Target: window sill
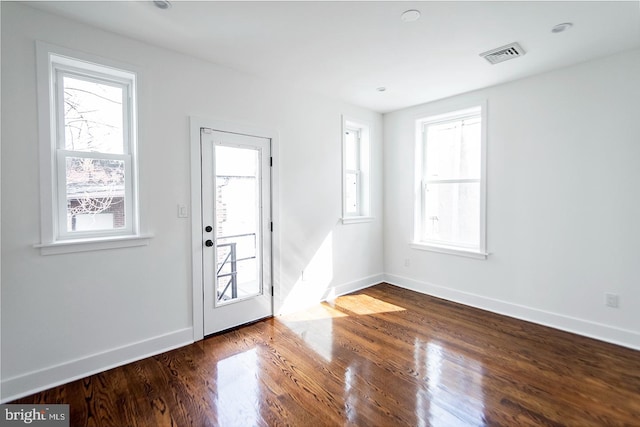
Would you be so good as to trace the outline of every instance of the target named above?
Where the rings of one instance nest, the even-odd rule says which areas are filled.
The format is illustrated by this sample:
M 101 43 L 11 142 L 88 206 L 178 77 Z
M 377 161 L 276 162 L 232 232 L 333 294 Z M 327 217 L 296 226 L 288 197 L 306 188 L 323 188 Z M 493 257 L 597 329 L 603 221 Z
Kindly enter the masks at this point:
M 51 255 L 91 251 L 113 249 L 148 245 L 152 235 L 134 235 L 132 236 L 115 236 L 103 238 L 69 240 L 65 240 L 49 243 L 37 244 L 33 246 L 40 249 L 41 255 Z
M 489 254 L 487 253 L 450 247 L 442 246 L 420 242 L 414 242 L 410 243 L 410 248 L 421 250 L 447 254 L 485 260 Z
M 355 216 L 351 217 L 342 217 L 341 220 L 343 224 L 350 224 L 359 223 L 372 222 L 374 219 L 374 217 L 368 216 Z

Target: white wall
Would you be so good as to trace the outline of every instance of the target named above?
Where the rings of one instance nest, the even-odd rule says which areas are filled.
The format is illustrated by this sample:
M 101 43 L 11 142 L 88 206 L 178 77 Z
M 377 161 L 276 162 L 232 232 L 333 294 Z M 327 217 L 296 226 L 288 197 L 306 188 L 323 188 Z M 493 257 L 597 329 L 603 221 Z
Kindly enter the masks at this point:
M 636 50 L 599 60 L 388 114 L 384 119 L 385 270 L 388 281 L 427 293 L 640 349 L 640 201 L 638 189 L 640 178 L 640 51 Z M 417 117 L 432 109 L 484 97 L 488 102 L 488 219 L 487 236 L 489 256 L 486 261 L 411 249 L 408 244 L 412 236 L 413 196 L 414 122 Z M 620 295 L 620 307 L 616 309 L 605 307 L 605 291 Z
M 284 310 L 315 302 L 334 288 L 339 293 L 380 281 L 383 266 L 388 281 L 420 291 L 634 347 L 640 349 L 640 297 L 638 252 L 640 207 L 636 185 L 640 180 L 640 51 L 631 52 L 386 115 L 384 119 L 384 154 L 382 144 L 382 119 L 378 114 L 289 88 L 12 3 L 2 2 L 2 245 L 1 249 L 2 395 L 3 400 L 187 342 L 192 337 L 190 222 L 176 217 L 176 204 L 189 204 L 189 115 L 276 129 L 279 134 L 279 209 L 280 267 L 278 307 Z M 35 76 L 35 39 L 134 65 L 140 72 L 140 181 L 142 213 L 147 230 L 156 236 L 145 247 L 42 257 L 33 245 L 39 241 L 39 206 L 38 139 Z M 483 261 L 410 249 L 412 215 L 414 120 L 422 111 L 476 97 L 488 99 L 489 127 L 488 150 L 488 260 Z M 373 223 L 340 225 L 340 114 L 372 123 L 373 163 Z M 604 307 L 604 292 L 619 293 L 620 309 Z M 383 188 L 385 225 L 383 251 Z
M 316 301 L 336 286 L 336 292 L 344 292 L 380 281 L 382 270 L 382 116 L 339 102 L 300 92 L 199 60 L 63 19 L 19 4 L 2 2 L 2 355 L 2 396 L 4 400 L 188 342 L 192 336 L 190 220 L 177 218 L 176 204 L 189 205 L 190 192 L 189 115 L 277 130 L 279 137 L 279 190 L 280 284 L 278 303 L 295 300 L 298 307 Z M 139 147 L 141 210 L 146 230 L 155 235 L 149 246 L 61 255 L 42 256 L 32 245 L 39 243 L 39 188 L 35 53 L 35 39 L 132 65 L 139 71 Z M 375 221 L 365 224 L 343 225 L 337 221 L 341 214 L 341 113 L 372 123 L 373 189 L 372 209 Z M 302 270 L 313 264 L 303 283 L 299 280 Z

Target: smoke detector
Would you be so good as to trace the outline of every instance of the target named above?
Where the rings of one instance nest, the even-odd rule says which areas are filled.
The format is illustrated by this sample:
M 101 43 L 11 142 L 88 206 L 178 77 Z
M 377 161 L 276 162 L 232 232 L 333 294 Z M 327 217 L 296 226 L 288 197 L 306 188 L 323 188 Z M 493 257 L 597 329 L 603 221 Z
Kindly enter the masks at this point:
M 567 22 L 566 23 L 562 23 L 557 25 L 552 28 L 551 32 L 554 33 L 558 33 L 563 32 L 569 29 L 573 26 L 573 23 Z
M 167 10 L 165 9 L 170 9 L 172 5 L 171 5 L 170 1 L 166 0 L 153 0 L 154 5 L 160 9 Z
M 401 18 L 402 22 L 413 22 L 417 21 L 420 17 L 421 15 L 420 11 L 414 9 L 410 9 L 402 13 Z
M 480 54 L 480 56 L 485 58 L 488 62 L 492 64 L 496 64 L 502 62 L 522 56 L 526 53 L 522 47 L 516 42 L 510 44 L 493 49 Z

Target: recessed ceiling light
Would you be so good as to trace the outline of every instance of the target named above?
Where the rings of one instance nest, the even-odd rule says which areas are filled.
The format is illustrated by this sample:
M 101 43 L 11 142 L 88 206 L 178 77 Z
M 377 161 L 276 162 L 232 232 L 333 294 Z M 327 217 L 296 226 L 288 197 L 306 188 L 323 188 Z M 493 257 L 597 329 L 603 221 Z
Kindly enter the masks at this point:
M 408 10 L 402 13 L 401 18 L 402 22 L 413 22 L 417 21 L 420 17 L 421 15 L 420 11 L 413 9 L 412 10 Z
M 569 22 L 565 23 L 562 23 L 557 25 L 552 28 L 552 33 L 559 33 L 565 31 L 569 29 L 573 26 L 573 24 Z
M 375 89 L 379 92 L 383 92 L 386 91 L 386 87 L 382 87 L 382 86 Z
M 157 8 L 165 10 L 171 8 L 171 3 L 167 0 L 153 0 L 153 2 Z

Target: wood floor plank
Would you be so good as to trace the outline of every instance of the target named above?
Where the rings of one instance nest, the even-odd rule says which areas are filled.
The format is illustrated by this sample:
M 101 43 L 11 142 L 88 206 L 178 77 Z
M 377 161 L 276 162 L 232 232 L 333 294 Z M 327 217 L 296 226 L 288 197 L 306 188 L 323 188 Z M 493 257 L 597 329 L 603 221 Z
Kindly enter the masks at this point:
M 262 321 L 207 338 L 201 342 L 114 369 L 20 399 L 14 403 L 69 403 L 72 426 L 158 427 L 169 426 L 494 426 L 640 426 L 640 352 L 416 293 L 387 284 L 380 284 L 298 313 Z

